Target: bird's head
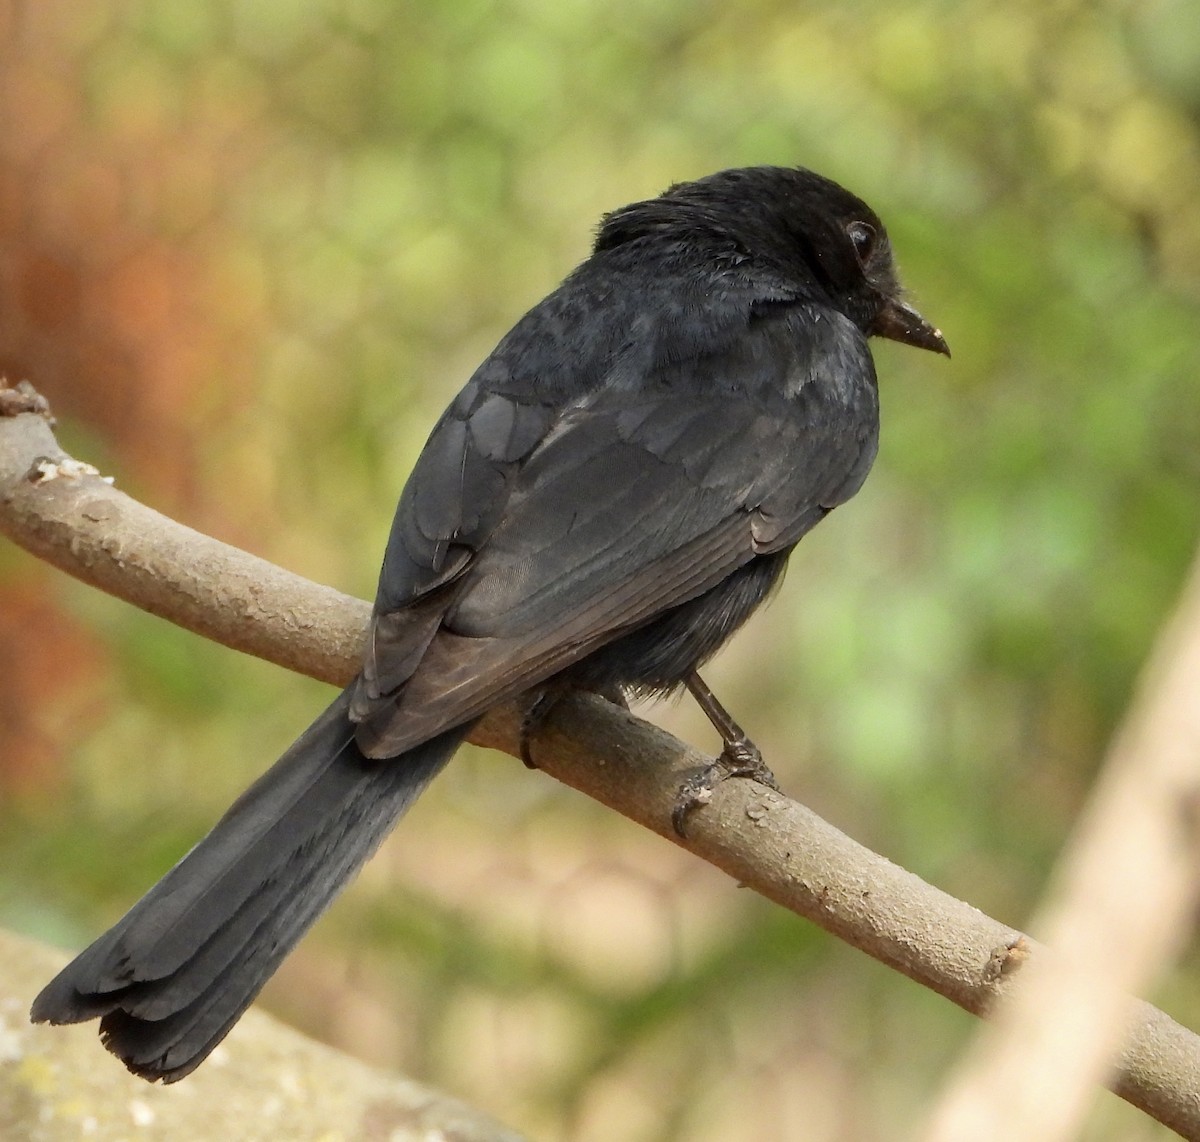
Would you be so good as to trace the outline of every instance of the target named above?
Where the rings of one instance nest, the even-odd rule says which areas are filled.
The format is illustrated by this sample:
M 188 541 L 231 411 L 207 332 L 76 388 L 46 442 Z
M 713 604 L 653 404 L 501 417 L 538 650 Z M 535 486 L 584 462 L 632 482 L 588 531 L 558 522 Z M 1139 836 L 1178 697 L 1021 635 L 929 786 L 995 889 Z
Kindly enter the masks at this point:
M 904 299 L 885 226 L 866 203 L 833 181 L 806 169 L 763 166 L 722 171 L 692 182 L 677 184 L 657 198 L 612 212 L 603 222 L 596 245 L 598 251 L 639 238 L 652 240 L 701 241 L 728 252 L 728 258 L 744 273 L 764 272 L 793 289 L 798 297 L 826 302 L 845 314 L 864 332 L 949 355 L 944 336 Z

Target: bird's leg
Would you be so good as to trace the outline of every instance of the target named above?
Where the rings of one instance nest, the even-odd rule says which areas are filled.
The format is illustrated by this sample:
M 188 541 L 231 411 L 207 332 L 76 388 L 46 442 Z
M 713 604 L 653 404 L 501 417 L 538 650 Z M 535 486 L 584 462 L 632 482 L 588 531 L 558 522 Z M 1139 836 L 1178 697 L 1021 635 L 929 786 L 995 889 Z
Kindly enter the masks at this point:
M 763 762 L 761 753 L 697 673 L 693 671 L 685 679 L 685 684 L 710 722 L 720 735 L 724 744 L 721 760 L 725 762 L 730 771 L 728 776 L 755 776 L 759 773 L 767 774 L 768 779 L 765 783 L 775 786 L 775 780 Z
M 527 694 L 528 703 L 522 718 L 519 733 L 520 757 L 527 768 L 534 769 L 540 768 L 531 756 L 531 743 L 548 716 L 570 687 L 549 685 L 534 689 Z M 625 693 L 619 687 L 605 690 L 593 691 L 606 700 L 628 711 L 629 707 Z
M 715 762 L 684 782 L 678 792 L 671 820 L 679 836 L 685 836 L 686 819 L 694 809 L 709 802 L 716 786 L 731 777 L 751 778 L 776 790 L 780 788 L 771 770 L 766 766 L 758 749 L 694 670 L 684 680 L 686 686 L 723 740 L 723 750 Z

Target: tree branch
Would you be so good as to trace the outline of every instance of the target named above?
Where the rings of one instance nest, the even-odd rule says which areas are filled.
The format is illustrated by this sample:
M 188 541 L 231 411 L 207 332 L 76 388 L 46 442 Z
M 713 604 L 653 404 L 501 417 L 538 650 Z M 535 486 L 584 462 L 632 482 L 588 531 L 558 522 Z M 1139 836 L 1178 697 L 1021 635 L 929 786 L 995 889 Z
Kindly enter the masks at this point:
M 1197 562 L 1176 613 L 1161 633 L 1132 706 L 1112 744 L 1099 778 L 1051 880 L 1051 887 L 1031 926 L 1045 935 L 1056 954 L 1037 958 L 1020 979 L 995 1024 L 981 1033 L 934 1117 L 928 1142 L 949 1142 L 968 1137 L 979 1142 L 1002 1142 L 1010 1137 L 1058 1142 L 1077 1137 L 1097 1085 L 1109 1072 L 1126 1034 L 1130 991 L 1147 987 L 1176 955 L 1192 929 L 1200 884 L 1200 625 L 1200 566 Z
M 692 816 L 686 841 L 676 837 L 669 822 L 680 780 L 709 761 L 670 735 L 595 697 L 579 695 L 556 706 L 536 744 L 537 761 L 546 772 L 698 855 L 741 882 L 975 1014 L 984 1014 L 1009 987 L 1013 971 L 1033 946 L 1020 935 L 859 845 L 798 803 L 747 780 L 720 785 L 711 804 Z M 27 550 L 91 585 L 223 644 L 337 685 L 343 685 L 356 673 L 369 606 L 193 531 L 134 501 L 64 455 L 40 414 L 0 415 L 0 530 Z M 1118 1094 L 1187 1137 L 1200 1138 L 1200 1039 L 1148 1004 L 1137 1002 L 1118 1072 L 1110 1084 Z M 477 743 L 518 755 L 518 714 L 503 708 L 484 718 L 471 738 Z

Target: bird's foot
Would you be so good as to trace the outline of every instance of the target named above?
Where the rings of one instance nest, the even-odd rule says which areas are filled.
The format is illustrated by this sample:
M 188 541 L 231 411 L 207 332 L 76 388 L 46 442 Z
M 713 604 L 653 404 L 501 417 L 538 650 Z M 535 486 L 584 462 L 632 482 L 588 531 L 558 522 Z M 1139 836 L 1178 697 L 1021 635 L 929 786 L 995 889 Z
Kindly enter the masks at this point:
M 709 804 L 716 787 L 730 778 L 748 778 L 759 782 L 776 791 L 780 789 L 777 779 L 765 763 L 759 750 L 750 740 L 743 736 L 727 742 L 718 758 L 682 783 L 678 791 L 672 815 L 672 822 L 675 832 L 681 837 L 686 837 L 686 823 L 691 813 L 699 807 Z
M 540 768 L 532 758 L 531 749 L 532 740 L 538 733 L 553 709 L 567 692 L 569 688 L 549 686 L 533 690 L 526 696 L 529 700 L 522 718 L 519 733 L 520 757 L 527 768 L 534 769 Z M 601 697 L 628 712 L 629 706 L 626 696 L 618 687 L 595 692 Z
M 522 717 L 519 733 L 520 757 L 526 767 L 530 769 L 539 769 L 532 756 L 531 749 L 532 739 L 538 732 L 553 708 L 561 698 L 561 691 L 544 688 L 532 692 L 530 696 L 531 700 L 527 706 Z

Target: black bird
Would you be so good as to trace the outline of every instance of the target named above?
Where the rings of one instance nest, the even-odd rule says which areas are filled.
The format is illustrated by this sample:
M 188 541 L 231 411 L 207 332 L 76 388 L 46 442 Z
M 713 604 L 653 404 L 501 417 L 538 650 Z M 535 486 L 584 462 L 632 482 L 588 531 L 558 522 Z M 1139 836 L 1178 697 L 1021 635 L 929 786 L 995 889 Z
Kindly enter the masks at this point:
M 726 767 L 757 773 L 755 753 L 695 673 L 772 591 L 794 546 L 819 520 L 858 491 L 877 452 L 879 395 L 867 337 L 877 335 L 948 354 L 942 335 L 902 299 L 884 226 L 868 206 L 832 181 L 806 170 L 759 167 L 717 173 L 606 215 L 589 258 L 506 335 L 437 422 L 401 495 L 383 561 L 363 671 L 283 756 L 125 917 L 62 970 L 33 1003 L 32 1020 L 67 1024 L 99 1017 L 102 1042 L 138 1076 L 171 1082 L 192 1072 L 224 1037 L 289 951 L 452 755 L 475 721 L 491 707 L 532 690 L 534 715 L 567 686 L 608 693 L 665 693 L 685 683 L 701 698 L 726 740 Z M 675 823 L 701 798 L 685 788 Z

